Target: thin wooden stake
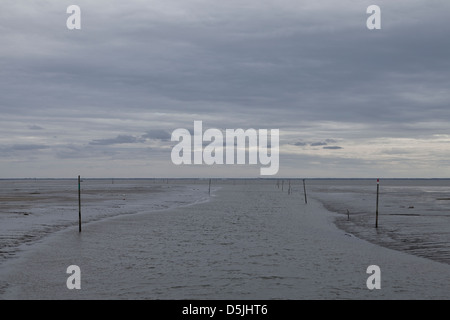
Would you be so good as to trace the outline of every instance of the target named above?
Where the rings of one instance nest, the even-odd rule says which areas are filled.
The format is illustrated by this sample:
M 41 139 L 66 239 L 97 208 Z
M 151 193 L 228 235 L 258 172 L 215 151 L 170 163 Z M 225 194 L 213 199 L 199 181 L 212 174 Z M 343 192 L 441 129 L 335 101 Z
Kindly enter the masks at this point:
M 376 206 L 376 223 L 375 227 L 378 228 L 378 221 L 379 205 L 379 179 L 377 179 L 377 189 Z
M 81 178 L 79 174 L 78 179 L 78 198 L 79 214 L 79 232 L 81 232 Z
M 209 179 L 209 195 L 211 195 L 211 179 Z
M 305 179 L 303 179 L 304 193 L 305 204 L 307 204 L 307 197 L 306 186 Z

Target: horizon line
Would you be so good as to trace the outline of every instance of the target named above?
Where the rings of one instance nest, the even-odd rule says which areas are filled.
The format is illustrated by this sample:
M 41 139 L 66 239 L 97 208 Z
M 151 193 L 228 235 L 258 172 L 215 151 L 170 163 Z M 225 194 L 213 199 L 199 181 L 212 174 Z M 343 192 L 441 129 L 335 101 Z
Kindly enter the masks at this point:
M 89 180 L 113 180 L 111 179 L 120 180 L 206 180 L 210 179 L 221 180 L 304 180 L 302 179 L 309 180 L 374 180 L 378 179 L 383 180 L 450 180 L 450 177 L 439 178 L 433 177 L 426 178 L 422 177 L 392 177 L 388 178 L 376 177 L 352 177 L 348 178 L 336 177 L 265 177 L 147 177 L 143 178 L 131 177 L 85 177 L 81 176 L 82 179 Z M 54 178 L 50 177 L 40 178 L 35 177 L 19 178 L 0 178 L 0 180 L 74 180 L 78 179 L 78 176 L 74 177 L 68 177 Z

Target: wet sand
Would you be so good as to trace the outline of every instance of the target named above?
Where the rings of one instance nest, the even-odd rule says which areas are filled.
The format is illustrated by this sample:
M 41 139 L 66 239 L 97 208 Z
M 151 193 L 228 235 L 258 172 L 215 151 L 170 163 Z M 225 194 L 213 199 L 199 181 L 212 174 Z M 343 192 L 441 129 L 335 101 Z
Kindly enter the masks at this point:
M 280 192 L 273 184 L 223 185 L 209 202 L 173 209 L 110 218 L 86 224 L 81 234 L 74 228 L 59 231 L 33 245 L 17 259 L 6 264 L 0 275 L 0 298 L 5 299 L 450 299 L 450 269 L 448 265 L 378 246 L 359 239 L 337 228 L 333 222 L 336 215 L 326 211 L 320 203 L 310 198 L 306 206 L 301 197 Z M 376 264 L 381 268 L 381 290 L 369 290 L 366 285 L 368 266 Z M 81 290 L 68 290 L 66 268 L 74 264 L 81 268 Z
M 4 262 L 14 258 L 19 255 L 22 248 L 48 236 L 59 230 L 63 230 L 70 226 L 78 225 L 78 189 L 76 180 L 56 180 L 0 180 L 0 267 Z M 108 179 L 85 179 L 82 183 L 81 201 L 82 207 L 82 224 L 102 220 L 109 217 L 169 208 L 202 201 L 208 198 L 207 187 L 199 181 L 167 181 L 151 179 L 134 180 L 118 179 L 112 181 Z

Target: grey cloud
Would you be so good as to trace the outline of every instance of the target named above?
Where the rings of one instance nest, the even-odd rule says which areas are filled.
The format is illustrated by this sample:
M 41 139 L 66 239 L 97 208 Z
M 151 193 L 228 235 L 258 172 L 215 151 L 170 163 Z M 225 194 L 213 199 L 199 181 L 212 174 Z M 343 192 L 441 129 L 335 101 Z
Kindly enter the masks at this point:
M 40 127 L 42 126 L 34 125 L 30 125 L 28 128 L 31 130 L 42 130 L 45 128 Z
M 151 139 L 165 141 L 170 141 L 171 139 L 171 133 L 165 130 L 149 130 L 144 135 L 140 136 L 145 139 Z
M 4 148 L 4 149 L 12 151 L 28 151 L 37 150 L 48 149 L 49 147 L 50 146 L 35 144 L 14 144 L 16 145 L 9 146 Z
M 57 149 L 55 156 L 60 159 L 93 159 L 101 157 L 112 157 L 118 154 L 117 150 L 109 148 L 96 148 L 95 146 L 91 145 L 80 146 L 76 145 L 66 145 L 68 146 L 63 146 Z
M 304 142 L 299 141 L 299 142 L 292 143 L 292 145 L 297 146 L 306 146 L 307 144 L 308 143 Z
M 325 142 L 315 142 L 310 144 L 312 146 L 324 146 L 328 144 Z
M 137 137 L 129 135 L 120 135 L 115 138 L 107 139 L 100 139 L 94 140 L 89 143 L 91 145 L 113 145 L 120 144 L 137 143 L 141 143 L 145 141 L 145 140 L 139 137 Z
M 39 151 L 50 149 L 50 146 L 39 144 L 16 144 L 12 145 L 0 145 L 0 159 L 3 157 L 21 156 L 25 156 L 32 157 L 36 155 L 36 153 L 41 152 Z
M 412 150 L 397 148 L 392 148 L 388 149 L 382 150 L 382 153 L 388 155 L 403 155 L 412 154 L 417 151 L 413 150 Z
M 322 146 L 326 146 L 330 143 L 335 143 L 338 141 L 334 139 L 325 139 L 324 141 L 314 142 L 307 142 L 299 141 L 289 144 L 296 146 L 308 146 L 308 145 L 313 147 Z
M 338 146 L 326 146 L 322 148 L 325 149 L 334 150 L 343 149 L 342 147 Z
M 140 159 L 151 160 L 155 158 L 162 158 L 170 160 L 170 154 L 167 148 L 155 146 L 149 147 L 143 144 L 139 144 L 135 143 L 133 147 L 121 148 L 120 145 L 110 144 L 104 144 L 100 149 L 96 144 L 78 145 L 70 145 L 60 146 L 55 149 L 55 156 L 59 159 L 89 159 L 93 160 L 106 158 L 120 160 L 118 159 L 126 160 L 132 154 L 134 159 Z
M 245 110 L 263 111 L 280 104 L 277 122 L 284 118 L 316 120 L 393 122 L 404 116 L 410 121 L 423 117 L 433 117 L 438 114 L 448 117 L 449 112 L 442 103 L 435 103 L 433 112 L 426 112 L 421 104 L 407 101 L 416 86 L 421 87 L 422 96 L 432 95 L 430 91 L 441 91 L 449 84 L 443 81 L 442 73 L 434 59 L 422 59 L 417 50 L 424 51 L 423 46 L 417 44 L 414 36 L 400 37 L 398 29 L 375 36 L 360 28 L 350 28 L 347 21 L 357 25 L 361 19 L 353 7 L 337 8 L 326 3 L 314 9 L 301 10 L 281 4 L 271 9 L 252 0 L 246 9 L 239 12 L 239 20 L 235 14 L 239 11 L 230 4 L 200 8 L 191 3 L 174 2 L 173 7 L 175 13 L 179 6 L 194 16 L 179 19 L 169 11 L 156 19 L 148 19 L 153 12 L 149 6 L 145 11 L 134 11 L 132 5 L 121 8 L 130 14 L 124 17 L 126 24 L 117 23 L 114 34 L 106 32 L 103 18 L 99 18 L 88 26 L 98 32 L 82 34 L 85 42 L 78 39 L 76 44 L 64 43 L 76 49 L 73 55 L 56 55 L 47 60 L 42 56 L 31 67 L 31 78 L 22 78 L 25 87 L 31 81 L 37 81 L 36 75 L 45 74 L 42 84 L 37 83 L 28 89 L 45 94 L 51 105 L 57 105 L 59 100 L 53 100 L 52 88 L 56 85 L 56 91 L 67 91 L 75 84 L 83 94 L 73 98 L 77 106 L 91 106 L 95 100 L 95 108 L 110 108 L 115 112 L 125 104 L 132 113 L 149 109 L 148 101 L 166 98 L 165 104 L 152 104 L 151 109 L 179 112 L 188 106 L 190 110 L 222 113 L 216 107 L 219 102 L 235 105 L 228 111 L 240 113 Z M 413 66 L 424 68 L 431 63 L 427 73 L 411 74 L 411 64 L 404 62 L 413 59 Z M 100 29 L 104 40 L 95 47 L 89 46 Z M 444 53 L 448 47 L 432 51 L 441 57 L 437 60 L 447 64 Z M 329 26 L 344 30 L 337 41 Z M 120 20 L 120 11 L 109 7 L 108 14 Z M 332 19 L 325 21 L 321 18 L 329 11 Z M 213 17 L 206 29 L 203 21 L 208 17 Z M 152 38 L 147 45 L 139 40 L 144 37 Z M 278 20 L 271 10 L 279 12 L 282 19 Z M 120 44 L 112 52 L 110 43 Z M 224 12 L 214 11 L 221 7 L 227 8 Z M 397 45 L 398 37 L 405 46 Z M 441 42 L 432 40 L 435 47 Z M 89 9 L 97 10 L 100 6 Z

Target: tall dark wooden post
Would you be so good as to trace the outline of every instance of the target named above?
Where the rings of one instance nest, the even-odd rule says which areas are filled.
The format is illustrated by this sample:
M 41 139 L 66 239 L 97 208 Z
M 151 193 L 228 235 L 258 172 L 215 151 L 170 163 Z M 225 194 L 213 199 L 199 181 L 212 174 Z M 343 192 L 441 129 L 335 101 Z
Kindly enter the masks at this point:
M 376 205 L 376 223 L 375 227 L 378 228 L 378 221 L 379 205 L 379 179 L 377 179 L 377 188 Z
M 78 198 L 79 214 L 79 232 L 81 232 L 81 178 L 82 177 L 78 176 Z

